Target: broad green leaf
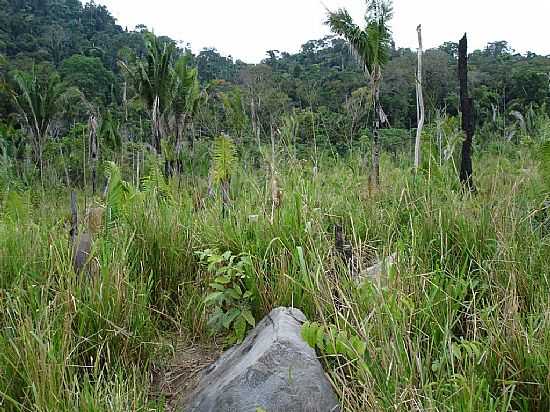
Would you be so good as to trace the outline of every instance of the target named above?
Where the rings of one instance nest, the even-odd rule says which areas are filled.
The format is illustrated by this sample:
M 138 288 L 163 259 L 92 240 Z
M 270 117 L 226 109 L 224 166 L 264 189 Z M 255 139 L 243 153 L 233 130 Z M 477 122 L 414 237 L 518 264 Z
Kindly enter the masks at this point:
M 302 325 L 301 332 L 302 337 L 305 341 L 310 347 L 315 348 L 316 342 L 316 329 L 314 325 L 313 325 L 308 321 L 307 321 Z
M 245 319 L 241 315 L 236 321 L 233 326 L 234 331 L 237 338 L 237 343 L 238 343 L 242 342 L 245 336 L 246 330 L 246 323 Z
M 209 286 L 213 289 L 220 291 L 225 291 L 225 287 L 222 285 L 218 283 L 210 283 Z
M 235 288 L 231 288 L 226 290 L 227 295 L 233 299 L 238 301 L 239 300 L 240 300 L 242 296 L 239 292 L 241 291 Z
M 242 317 L 247 321 L 250 326 L 254 327 L 255 325 L 255 320 L 250 310 L 248 309 L 247 309 L 242 312 Z
M 233 321 L 241 314 L 241 310 L 238 308 L 233 308 L 227 312 L 224 317 L 223 326 L 227 329 L 228 329 Z
M 231 280 L 229 276 L 225 275 L 224 276 L 220 276 L 215 279 L 215 282 L 221 284 L 225 285 L 229 284 Z
M 207 304 L 211 304 L 215 301 L 219 299 L 223 296 L 223 292 L 215 292 L 211 293 L 205 298 L 204 303 Z
M 353 348 L 357 354 L 360 358 L 364 357 L 366 350 L 366 342 L 365 342 L 360 338 L 356 336 L 352 336 L 354 337 L 351 337 L 350 342 Z

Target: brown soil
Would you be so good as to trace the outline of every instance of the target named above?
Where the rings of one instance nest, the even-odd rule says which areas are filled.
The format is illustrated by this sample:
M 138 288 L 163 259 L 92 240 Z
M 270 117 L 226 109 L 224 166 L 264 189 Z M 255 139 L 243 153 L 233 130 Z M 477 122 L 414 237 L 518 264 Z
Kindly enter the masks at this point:
M 172 358 L 168 360 L 164 366 L 155 368 L 153 372 L 153 396 L 158 398 L 163 397 L 166 401 L 166 412 L 176 411 L 178 406 L 180 406 L 196 387 L 200 379 L 202 371 L 209 366 L 219 357 L 222 352 L 222 347 L 214 343 L 191 343 L 187 342 L 179 345 Z

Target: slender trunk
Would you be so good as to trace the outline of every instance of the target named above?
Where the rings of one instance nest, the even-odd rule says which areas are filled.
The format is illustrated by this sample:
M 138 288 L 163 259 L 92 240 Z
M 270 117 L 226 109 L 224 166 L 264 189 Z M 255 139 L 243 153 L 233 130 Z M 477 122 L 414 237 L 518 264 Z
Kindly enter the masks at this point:
M 310 112 L 312 125 L 312 129 L 314 145 L 314 168 L 313 173 L 314 177 L 316 177 L 318 172 L 318 158 L 317 141 L 316 128 L 315 119 L 312 107 L 310 104 Z
M 99 148 L 97 134 L 98 122 L 94 115 L 91 115 L 89 121 L 90 133 L 89 142 L 90 158 L 92 177 L 92 192 L 94 196 L 96 194 L 97 182 L 97 164 L 99 153 Z
M 43 154 L 43 139 L 39 138 L 39 143 L 38 147 L 39 155 L 39 166 L 40 176 L 41 186 L 44 187 L 44 173 Z
M 78 236 L 78 218 L 77 203 L 76 192 L 72 190 L 71 195 L 70 203 L 71 209 L 71 228 L 69 233 L 70 237 L 71 244 L 75 244 L 76 240 Z
M 151 115 L 152 137 L 152 144 L 158 154 L 162 153 L 161 152 L 161 130 L 160 107 L 160 103 L 158 95 L 154 101 Z
M 139 150 L 138 149 L 137 156 L 136 175 L 136 187 L 139 188 L 140 186 L 140 159 L 141 155 Z
M 467 36 L 465 34 L 459 43 L 459 51 L 458 72 L 460 87 L 460 102 L 462 114 L 462 128 L 465 134 L 465 138 L 462 147 L 462 154 L 460 176 L 461 183 L 471 192 L 475 192 L 475 186 L 473 181 L 472 150 L 472 145 L 474 133 L 473 104 L 473 99 L 468 94 L 468 67 L 467 44 Z
M 380 168 L 379 164 L 380 160 L 380 137 L 379 132 L 381 124 L 381 112 L 380 101 L 379 97 L 380 91 L 379 81 L 375 79 L 374 94 L 374 114 L 373 137 L 372 163 L 371 168 L 371 173 L 369 178 L 372 185 L 378 187 L 380 184 Z
M 421 24 L 417 28 L 419 45 L 418 52 L 418 68 L 416 88 L 417 96 L 417 103 L 419 116 L 418 119 L 418 124 L 416 136 L 415 149 L 415 171 L 418 171 L 421 161 L 421 136 L 424 125 L 425 119 L 425 111 L 423 95 L 422 72 L 422 58 L 423 52 L 422 43 Z
M 230 180 L 228 179 L 221 182 L 222 207 L 222 217 L 224 218 L 227 216 L 230 203 Z
M 66 182 L 66 186 L 69 187 L 70 187 L 70 180 L 68 171 L 64 155 L 61 145 L 59 145 L 59 149 L 63 165 Z
M 125 117 L 125 126 L 127 125 L 128 119 L 128 114 L 127 95 L 127 83 L 128 82 L 124 81 L 123 90 L 123 102 Z

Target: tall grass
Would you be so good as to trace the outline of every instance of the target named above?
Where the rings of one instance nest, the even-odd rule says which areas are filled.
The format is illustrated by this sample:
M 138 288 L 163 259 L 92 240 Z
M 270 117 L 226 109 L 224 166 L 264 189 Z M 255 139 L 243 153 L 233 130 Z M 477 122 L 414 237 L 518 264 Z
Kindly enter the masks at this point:
M 458 186 L 452 165 L 432 165 L 417 176 L 395 160 L 383 159 L 383 188 L 369 194 L 360 159 L 323 159 L 316 174 L 310 161 L 281 160 L 278 165 L 284 197 L 271 225 L 271 197 L 267 173 L 244 165 L 233 179 L 231 211 L 224 219 L 220 199 L 208 197 L 206 175 L 171 181 L 172 200 L 160 200 L 150 196 L 130 203 L 118 221 L 98 236 L 94 248 L 101 270 L 94 278 L 73 273 L 67 240 L 68 193 L 3 192 L 0 225 L 0 408 L 10 411 L 119 410 L 162 410 L 162 400 L 150 396 L 150 369 L 172 349 L 170 344 L 182 335 L 192 340 L 210 340 L 206 325 L 208 314 L 203 304 L 210 277 L 197 263 L 193 252 L 210 248 L 252 255 L 254 290 L 253 312 L 258 320 L 275 306 L 290 305 L 301 308 L 310 319 L 360 338 L 367 346 L 362 359 L 320 353 L 345 410 L 547 411 L 550 406 L 550 359 L 549 238 L 535 228 L 531 212 L 540 205 L 539 178 L 530 156 L 522 154 L 508 158 L 484 153 L 476 159 L 477 196 L 464 195 Z M 334 249 L 334 224 L 342 224 L 360 269 L 364 269 L 377 258 L 397 252 L 398 265 L 386 285 L 357 284 Z

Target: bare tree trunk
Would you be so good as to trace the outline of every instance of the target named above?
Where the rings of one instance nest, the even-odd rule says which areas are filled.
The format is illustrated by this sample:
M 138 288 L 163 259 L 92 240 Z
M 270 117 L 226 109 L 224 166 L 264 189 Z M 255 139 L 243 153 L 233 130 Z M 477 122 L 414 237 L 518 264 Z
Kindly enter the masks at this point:
M 92 194 L 95 195 L 97 186 L 97 164 L 99 153 L 99 149 L 97 133 L 98 123 L 96 118 L 94 114 L 90 115 L 89 126 L 90 129 L 89 134 L 89 144 L 90 158 L 92 173 Z
M 136 187 L 139 188 L 140 186 L 140 160 L 141 154 L 139 150 L 138 149 L 137 156 L 136 175 Z
M 376 79 L 376 85 L 374 91 L 374 118 L 373 139 L 372 162 L 371 169 L 371 173 L 369 179 L 371 185 L 378 187 L 380 184 L 380 168 L 379 164 L 380 160 L 380 137 L 379 132 L 381 125 L 381 110 L 379 97 L 380 89 L 378 81 Z
M 78 236 L 78 219 L 77 202 L 76 195 L 75 191 L 71 191 L 71 198 L 70 202 L 71 208 L 71 228 L 69 234 L 70 234 L 70 238 L 71 244 L 73 244 L 74 245 Z
M 459 50 L 458 72 L 460 88 L 460 100 L 462 115 L 462 128 L 465 134 L 465 138 L 463 143 L 460 176 L 460 182 L 470 191 L 475 193 L 475 186 L 473 181 L 472 150 L 472 145 L 474 133 L 474 126 L 473 99 L 468 94 L 468 66 L 467 43 L 467 35 L 465 34 L 459 43 Z
M 70 180 L 68 171 L 64 155 L 61 145 L 59 145 L 59 150 L 63 164 L 64 171 L 66 183 L 67 188 L 68 187 L 70 187 Z
M 162 153 L 161 152 L 161 121 L 160 106 L 160 101 L 158 96 L 156 96 L 153 106 L 151 115 L 152 137 L 152 144 L 158 154 Z
M 416 87 L 417 99 L 417 105 L 419 116 L 418 120 L 418 124 L 416 136 L 415 151 L 415 171 L 417 172 L 420 166 L 421 160 L 421 136 L 424 125 L 425 119 L 425 111 L 423 95 L 422 70 L 422 60 L 423 50 L 422 43 L 421 24 L 417 28 L 419 45 L 418 52 L 418 67 Z

